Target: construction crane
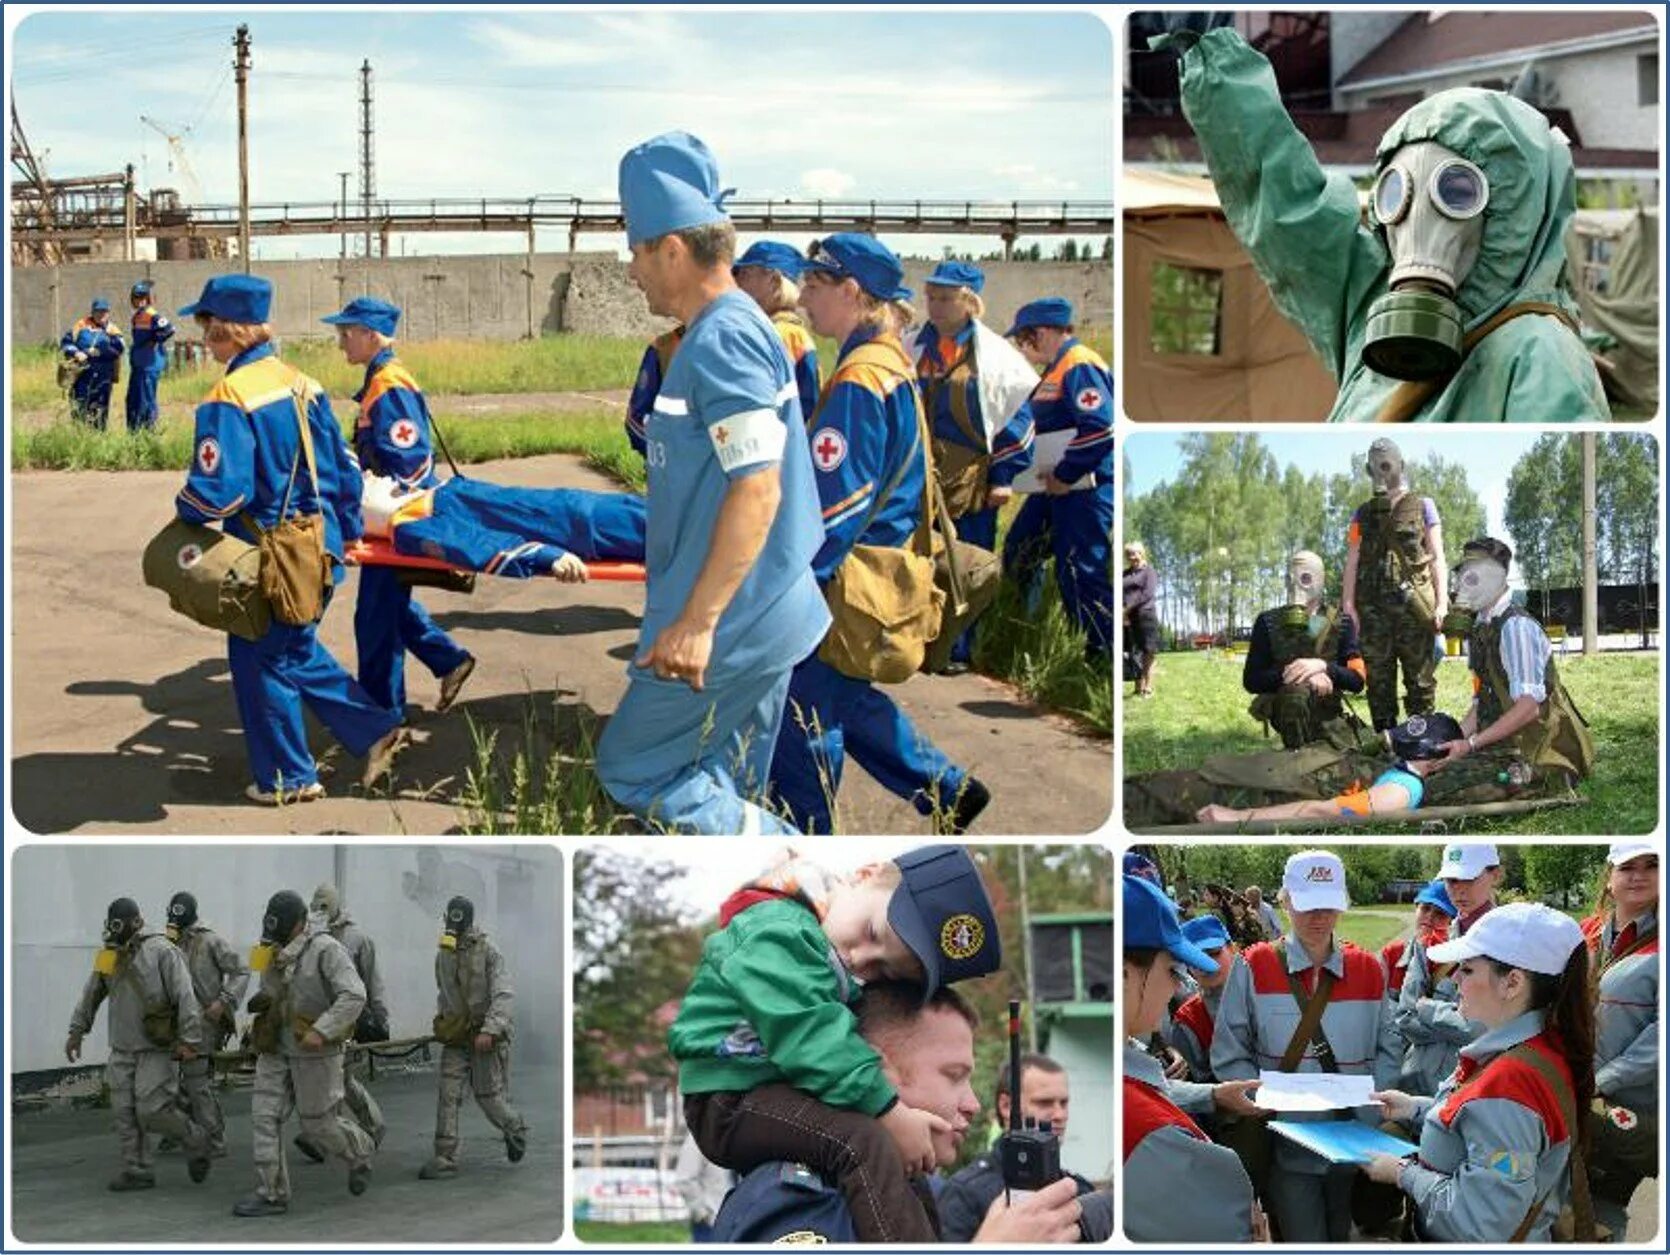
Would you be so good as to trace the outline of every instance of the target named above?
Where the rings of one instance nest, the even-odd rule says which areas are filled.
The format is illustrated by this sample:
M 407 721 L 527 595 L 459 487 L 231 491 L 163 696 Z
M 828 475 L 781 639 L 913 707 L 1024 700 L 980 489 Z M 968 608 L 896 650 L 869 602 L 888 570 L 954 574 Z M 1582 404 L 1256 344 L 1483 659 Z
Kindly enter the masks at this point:
M 10 160 L 16 176 L 12 184 L 11 205 L 14 226 L 32 226 L 49 233 L 56 225 L 53 209 L 53 194 L 45 167 L 46 152 L 36 154 L 28 141 L 13 101 L 10 111 Z M 13 242 L 13 262 L 33 261 L 52 266 L 62 260 L 62 248 L 48 238 L 30 248 Z
M 199 206 L 204 200 L 201 184 L 188 157 L 181 134 L 175 133 L 158 121 L 146 115 L 140 115 L 140 121 L 161 134 L 167 143 L 171 154 L 170 169 L 179 175 L 190 204 Z M 190 127 L 184 129 L 183 134 L 190 134 Z

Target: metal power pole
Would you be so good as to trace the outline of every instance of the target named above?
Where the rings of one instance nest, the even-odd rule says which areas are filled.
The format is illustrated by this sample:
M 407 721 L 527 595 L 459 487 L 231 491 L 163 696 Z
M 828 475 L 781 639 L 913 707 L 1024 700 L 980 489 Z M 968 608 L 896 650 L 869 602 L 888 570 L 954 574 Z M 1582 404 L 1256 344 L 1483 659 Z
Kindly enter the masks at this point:
M 1582 436 L 1582 468 L 1583 642 L 1584 656 L 1593 656 L 1598 650 L 1598 591 L 1596 525 L 1596 435 L 1589 433 Z
M 360 196 L 364 220 L 364 255 L 368 260 L 373 254 L 372 216 L 375 193 L 372 69 L 368 59 L 362 63 L 360 108 L 361 114 L 360 141 Z
M 347 209 L 348 181 L 352 172 L 339 172 L 340 191 L 338 212 L 341 229 L 340 244 L 340 258 L 345 261 L 347 257 L 348 243 L 348 234 L 346 225 Z
M 1035 986 L 1031 947 L 1030 924 L 1030 905 L 1028 896 L 1026 846 L 1016 846 L 1021 934 L 1021 950 L 1023 979 L 1028 1009 L 1027 1028 L 1028 1052 L 1036 1053 L 1038 1049 L 1037 1032 L 1037 1012 Z
M 235 56 L 234 65 L 237 96 L 238 129 L 239 205 L 239 252 L 244 272 L 249 274 L 251 261 L 248 146 L 248 73 L 251 67 L 249 28 L 241 24 L 237 28 L 234 38 Z

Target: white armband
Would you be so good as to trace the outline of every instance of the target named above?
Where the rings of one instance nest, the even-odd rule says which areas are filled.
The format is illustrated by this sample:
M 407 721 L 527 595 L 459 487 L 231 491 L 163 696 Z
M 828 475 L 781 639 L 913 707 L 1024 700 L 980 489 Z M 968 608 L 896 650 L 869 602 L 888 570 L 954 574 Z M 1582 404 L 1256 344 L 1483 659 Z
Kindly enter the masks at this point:
M 776 410 L 762 408 L 738 413 L 717 421 L 709 426 L 708 431 L 721 467 L 727 473 L 740 467 L 780 460 L 787 441 L 787 427 Z

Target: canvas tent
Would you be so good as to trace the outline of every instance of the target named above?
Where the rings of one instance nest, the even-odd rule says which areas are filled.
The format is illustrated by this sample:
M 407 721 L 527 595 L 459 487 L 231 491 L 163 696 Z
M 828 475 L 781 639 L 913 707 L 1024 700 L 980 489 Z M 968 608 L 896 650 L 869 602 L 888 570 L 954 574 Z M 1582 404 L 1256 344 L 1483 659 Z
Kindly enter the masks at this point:
M 1597 355 L 1602 378 L 1610 398 L 1643 410 L 1657 410 L 1660 349 L 1658 262 L 1658 209 L 1641 208 L 1632 210 L 1579 210 L 1567 232 L 1566 243 L 1575 293 L 1581 312 L 1586 338 Z
M 1141 421 L 1314 421 L 1326 417 L 1337 391 L 1334 380 L 1299 332 L 1276 311 L 1265 286 L 1229 228 L 1210 178 L 1127 167 L 1121 179 L 1124 261 L 1124 405 L 1126 416 Z

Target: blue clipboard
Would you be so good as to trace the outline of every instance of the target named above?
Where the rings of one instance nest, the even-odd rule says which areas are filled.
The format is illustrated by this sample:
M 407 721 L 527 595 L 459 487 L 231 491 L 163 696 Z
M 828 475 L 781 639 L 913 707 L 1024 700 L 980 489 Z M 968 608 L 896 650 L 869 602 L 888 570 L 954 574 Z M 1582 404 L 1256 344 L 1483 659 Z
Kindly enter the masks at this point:
M 1387 1134 L 1372 1126 L 1356 1121 L 1337 1121 L 1299 1122 L 1278 1120 L 1270 1123 L 1269 1128 L 1274 1132 L 1336 1164 L 1367 1164 L 1375 1154 L 1386 1154 L 1401 1158 L 1415 1155 L 1419 1148 L 1409 1141 Z

